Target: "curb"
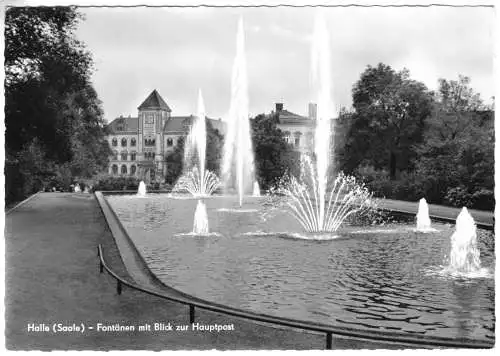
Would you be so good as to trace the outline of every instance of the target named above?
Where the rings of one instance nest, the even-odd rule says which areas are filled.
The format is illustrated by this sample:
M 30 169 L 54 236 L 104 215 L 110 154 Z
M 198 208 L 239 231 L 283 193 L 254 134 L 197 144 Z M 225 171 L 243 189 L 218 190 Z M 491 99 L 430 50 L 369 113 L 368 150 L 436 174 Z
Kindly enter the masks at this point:
M 19 203 L 12 208 L 5 212 L 5 215 L 7 215 L 14 211 L 16 209 L 23 205 L 29 201 L 36 196 L 40 194 L 40 192 L 36 192 L 38 193 L 35 193 Z

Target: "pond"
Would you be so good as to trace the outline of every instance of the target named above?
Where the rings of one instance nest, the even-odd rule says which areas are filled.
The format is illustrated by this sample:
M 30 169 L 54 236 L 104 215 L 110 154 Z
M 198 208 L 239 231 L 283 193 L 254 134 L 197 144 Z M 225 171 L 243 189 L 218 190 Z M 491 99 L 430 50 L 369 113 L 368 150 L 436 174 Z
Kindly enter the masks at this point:
M 221 196 L 205 199 L 210 231 L 210 236 L 194 236 L 187 234 L 192 231 L 197 200 L 193 198 L 177 198 L 164 194 L 152 194 L 142 198 L 134 196 L 108 196 L 107 199 L 150 268 L 165 284 L 200 298 L 234 307 L 277 316 L 361 329 L 489 341 L 494 340 L 494 233 L 478 229 L 478 235 L 482 272 L 473 278 L 455 278 L 441 272 L 447 264 L 447 257 L 451 249 L 450 237 L 454 230 L 454 225 L 433 223 L 436 233 L 415 233 L 415 223 L 394 223 L 381 226 L 344 226 L 328 239 L 316 240 L 301 232 L 301 227 L 283 206 L 264 197 L 258 198 L 248 197 L 240 209 L 236 197 Z

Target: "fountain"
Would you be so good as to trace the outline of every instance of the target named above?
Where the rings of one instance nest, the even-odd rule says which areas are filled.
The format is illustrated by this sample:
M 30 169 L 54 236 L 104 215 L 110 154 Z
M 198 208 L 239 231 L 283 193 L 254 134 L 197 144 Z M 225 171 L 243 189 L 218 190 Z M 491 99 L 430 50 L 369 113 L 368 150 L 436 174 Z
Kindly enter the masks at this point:
M 137 194 L 138 197 L 145 197 L 146 195 L 147 189 L 146 191 L 146 186 L 143 180 L 139 184 Z
M 307 232 L 335 232 L 345 219 L 352 214 L 360 213 L 370 208 L 371 195 L 366 188 L 356 182 L 355 178 L 339 174 L 330 187 L 328 180 L 331 144 L 334 136 L 332 130 L 333 105 L 331 101 L 331 81 L 329 37 L 325 22 L 319 11 L 315 23 L 312 47 L 312 83 L 317 101 L 317 115 L 314 142 L 315 166 L 307 155 L 302 156 L 301 161 L 306 163 L 301 171 L 301 178 L 292 177 L 281 191 L 290 199 L 288 203 L 292 213 Z
M 260 191 L 260 187 L 257 181 L 254 182 L 253 191 L 253 196 L 255 197 L 259 197 L 261 196 Z
M 187 138 L 184 153 L 184 169 L 185 173 L 180 177 L 173 189 L 172 192 L 187 192 L 196 197 L 205 197 L 210 195 L 219 187 L 220 183 L 219 179 L 215 173 L 205 169 L 206 151 L 207 140 L 206 137 L 206 118 L 204 102 L 201 90 L 199 90 L 197 115 L 194 120 Z
M 454 232 L 451 237 L 451 249 L 449 261 L 448 272 L 453 272 L 461 274 L 475 272 L 479 271 L 481 267 L 479 250 L 477 244 L 476 225 L 474 220 L 468 211 L 464 206 L 456 220 L 456 227 Z
M 172 191 L 173 193 L 182 192 L 186 192 L 190 193 L 193 197 L 205 197 L 211 195 L 219 187 L 220 183 L 219 179 L 213 172 L 209 171 L 205 171 L 205 173 L 202 177 L 201 173 L 195 165 L 192 169 L 179 178 L 177 182 Z
M 198 200 L 197 206 L 195 211 L 193 229 L 193 234 L 198 235 L 208 235 L 209 233 L 209 229 L 207 213 L 205 204 L 202 200 Z
M 431 227 L 431 221 L 429 215 L 429 208 L 425 198 L 421 198 L 419 202 L 418 212 L 416 217 L 417 221 L 416 226 L 417 224 L 416 231 L 419 232 L 424 232 L 422 233 L 437 231 Z
M 235 184 L 239 199 L 239 206 L 241 207 L 243 199 L 243 193 L 251 191 L 254 178 L 254 167 L 253 154 L 250 133 L 248 102 L 248 88 L 246 66 L 244 36 L 243 20 L 240 18 L 237 35 L 236 56 L 233 66 L 231 86 L 231 102 L 224 148 L 222 175 L 226 188 L 231 187 Z
M 318 181 L 318 174 L 313 165 L 310 158 L 306 156 L 304 158 L 306 170 L 311 174 L 300 179 L 293 177 L 278 191 L 289 198 L 287 204 L 291 210 L 291 213 L 306 231 L 315 233 L 322 232 L 335 232 L 348 217 L 356 213 L 362 213 L 372 208 L 372 194 L 362 185 L 356 182 L 355 177 L 339 174 L 332 184 L 325 187 L 325 191 L 322 192 Z M 316 238 L 323 238 L 319 236 Z

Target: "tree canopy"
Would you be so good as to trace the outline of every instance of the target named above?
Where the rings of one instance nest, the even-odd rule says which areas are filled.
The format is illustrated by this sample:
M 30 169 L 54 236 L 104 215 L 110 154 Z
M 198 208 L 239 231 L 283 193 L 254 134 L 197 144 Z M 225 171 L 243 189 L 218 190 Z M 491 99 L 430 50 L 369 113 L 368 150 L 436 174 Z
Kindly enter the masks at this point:
M 277 126 L 277 119 L 276 115 L 268 115 L 260 114 L 251 120 L 251 127 L 252 143 L 255 155 L 254 157 L 256 173 L 256 178 L 261 189 L 267 189 L 274 184 L 278 182 L 280 178 L 286 174 L 298 174 L 299 166 L 299 154 L 293 150 L 292 146 L 286 142 L 281 131 Z
M 463 198 L 472 202 L 474 194 L 479 192 L 483 195 L 493 195 L 494 179 L 494 116 L 492 111 L 484 105 L 478 93 L 474 92 L 470 85 L 470 78 L 460 75 L 458 80 L 451 80 L 439 79 L 439 86 L 435 98 L 432 116 L 426 123 L 425 140 L 417 147 L 418 155 L 416 162 L 416 170 L 419 176 L 425 177 L 424 183 L 430 200 L 438 201 L 443 199 L 452 204 L 452 195 L 460 192 Z
M 6 10 L 5 25 L 5 101 L 6 145 L 7 164 L 18 167 L 26 177 L 31 171 L 32 159 L 39 159 L 43 161 L 38 166 L 44 166 L 46 175 L 56 175 L 58 171 L 74 177 L 89 177 L 106 167 L 109 149 L 104 138 L 104 123 L 101 103 L 90 79 L 93 69 L 92 57 L 83 44 L 75 38 L 74 31 L 83 17 L 74 7 L 12 7 Z M 7 178 L 7 185 L 11 192 L 18 191 L 21 196 L 39 188 Z M 34 152 L 40 153 L 28 157 Z M 13 172 L 12 166 L 8 171 Z
M 386 168 L 390 173 L 391 178 L 395 179 L 398 171 L 410 168 L 412 160 L 416 155 L 412 147 L 417 143 L 422 142 L 424 125 L 431 112 L 432 97 L 424 84 L 411 79 L 408 70 L 396 71 L 387 65 L 380 63 L 376 67 L 368 66 L 354 86 L 352 90 L 354 111 L 346 145 L 346 154 L 351 158 L 346 167 L 349 171 L 363 162 L 368 163 L 379 169 Z

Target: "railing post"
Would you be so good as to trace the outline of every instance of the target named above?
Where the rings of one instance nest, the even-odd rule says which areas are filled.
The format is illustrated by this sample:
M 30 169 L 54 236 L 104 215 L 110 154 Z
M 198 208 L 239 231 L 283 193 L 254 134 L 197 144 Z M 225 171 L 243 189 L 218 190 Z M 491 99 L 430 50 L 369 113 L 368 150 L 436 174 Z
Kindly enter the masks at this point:
M 194 323 L 195 319 L 195 306 L 191 304 L 189 306 L 189 314 L 190 314 L 189 316 L 190 324 Z
M 328 332 L 326 336 L 326 348 L 327 350 L 331 350 L 332 348 L 332 333 Z
M 117 294 L 120 295 L 121 295 L 122 291 L 122 286 L 121 281 L 117 279 Z

